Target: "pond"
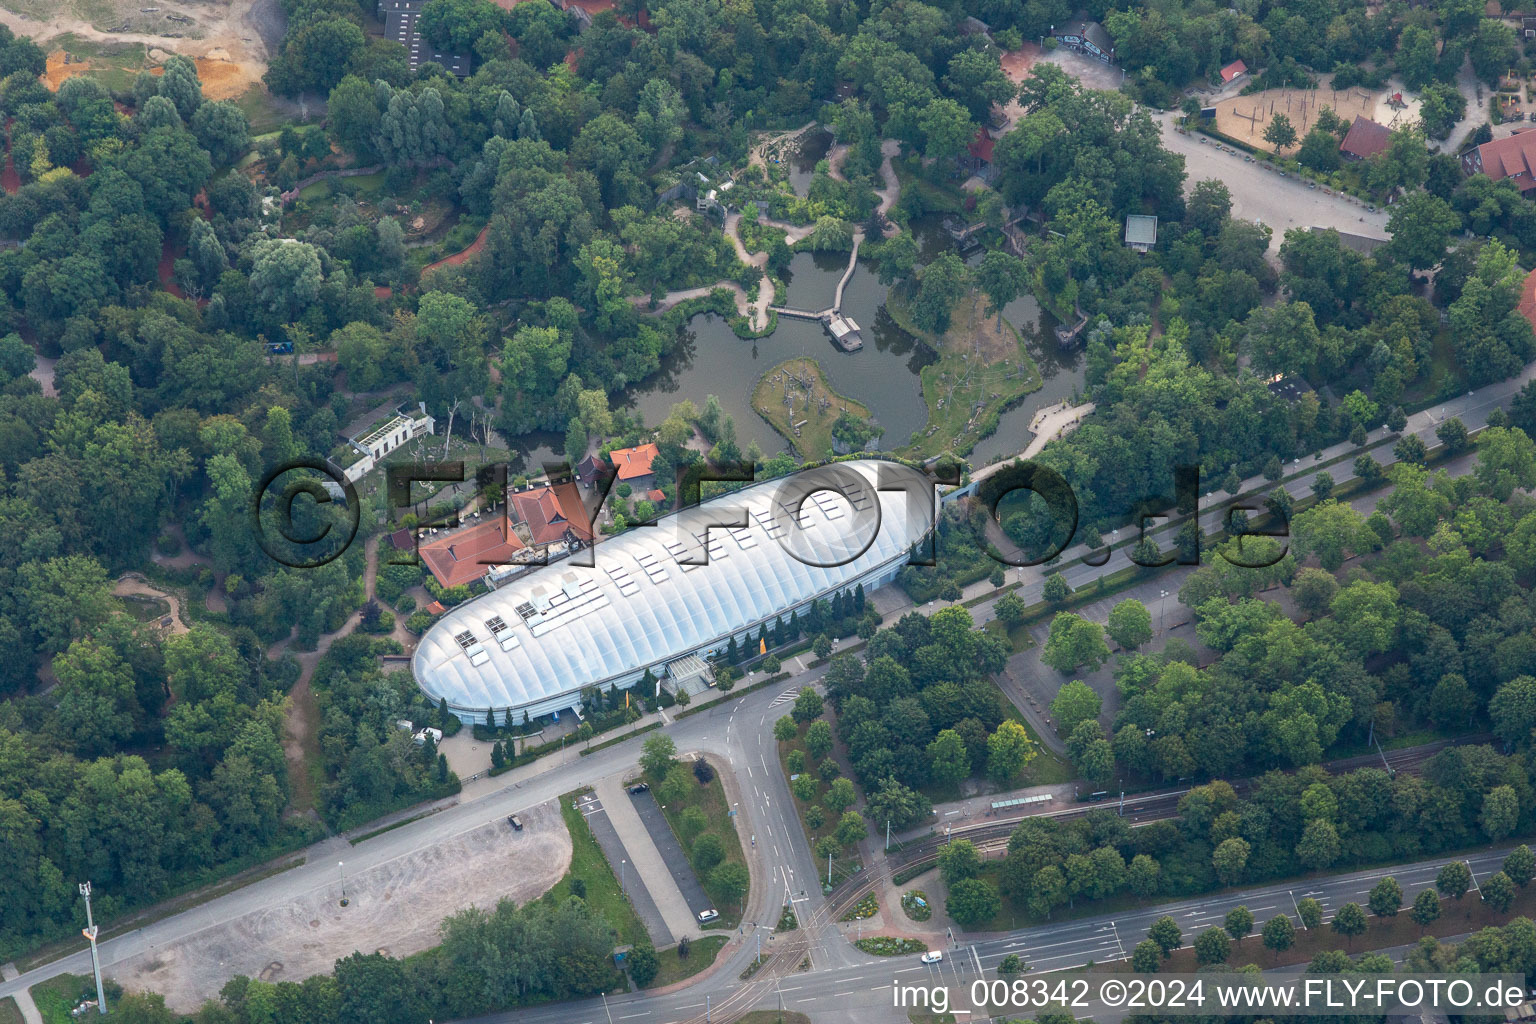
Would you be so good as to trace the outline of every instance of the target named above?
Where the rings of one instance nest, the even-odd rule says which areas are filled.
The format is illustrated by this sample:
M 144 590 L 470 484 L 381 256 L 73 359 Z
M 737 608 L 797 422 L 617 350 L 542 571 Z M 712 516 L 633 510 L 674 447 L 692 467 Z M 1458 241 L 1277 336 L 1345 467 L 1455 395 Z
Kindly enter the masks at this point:
M 788 161 L 789 182 L 797 195 L 803 198 L 808 195 L 809 188 L 817 163 L 828 155 L 832 142 L 832 134 L 825 130 L 815 130 L 802 137 L 796 152 Z
M 117 596 L 128 615 L 140 622 L 151 622 L 170 614 L 171 608 L 168 600 L 143 595 L 130 594 Z
M 767 454 L 786 449 L 785 441 L 751 408 L 750 395 L 761 374 L 790 357 L 805 356 L 817 359 L 833 389 L 868 406 L 885 432 L 880 447 L 893 448 L 905 443 L 928 419 L 918 375 L 922 367 L 934 361 L 933 353 L 892 321 L 882 308 L 886 291 L 866 264 L 861 264 L 845 290 L 843 310 L 861 325 L 866 345 L 858 352 L 846 353 L 836 347 L 818 322 L 781 317 L 773 335 L 753 341 L 739 339 L 724 320 L 711 314 L 693 318 L 676 348 L 663 361 L 661 371 L 630 393 L 631 403 L 651 426 L 663 421 L 673 403 L 687 399 L 702 407 L 708 395 L 718 396 L 723 410 L 734 418 L 740 445 L 755 440 Z M 816 309 L 830 306 L 836 284 L 847 265 L 846 253 L 799 253 L 791 263 L 785 304 Z
M 724 411 L 734 418 L 741 446 L 755 440 L 766 454 L 788 448 L 782 438 L 752 410 L 749 399 L 759 377 L 778 362 L 801 355 L 817 359 L 833 389 L 866 405 L 885 431 L 879 446 L 887 450 L 903 446 L 927 421 L 919 373 L 937 358 L 927 346 L 900 328 L 884 310 L 887 288 L 880 284 L 869 263 L 861 262 L 845 291 L 843 310 L 861 325 L 866 345 L 854 354 L 840 351 L 817 322 L 781 317 L 773 335 L 753 341 L 739 339 L 724 320 L 712 314 L 693 318 L 658 373 L 628 392 L 626 406 L 642 414 L 647 425 L 660 424 L 674 403 L 687 399 L 702 407 L 708 395 L 716 395 Z M 1043 378 L 1043 386 L 1001 416 L 998 431 L 978 444 L 970 457 L 975 465 L 1021 451 L 1031 440 L 1029 424 L 1037 410 L 1070 398 L 1083 387 L 1083 358 L 1080 350 L 1060 351 L 1051 332 L 1056 321 L 1027 294 L 1005 307 L 1004 317 L 1019 330 Z M 786 274 L 787 290 L 776 303 L 807 309 L 827 308 L 848 261 L 845 253 L 797 253 Z M 914 233 L 928 260 L 950 245 L 939 216 L 928 215 L 914 223 Z M 564 445 L 557 435 L 517 439 L 535 459 Z

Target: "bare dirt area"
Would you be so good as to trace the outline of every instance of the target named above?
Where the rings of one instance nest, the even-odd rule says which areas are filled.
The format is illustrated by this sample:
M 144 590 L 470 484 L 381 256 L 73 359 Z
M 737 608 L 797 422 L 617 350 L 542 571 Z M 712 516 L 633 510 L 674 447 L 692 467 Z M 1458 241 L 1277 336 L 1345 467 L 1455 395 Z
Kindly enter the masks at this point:
M 114 966 L 111 976 L 127 989 L 158 991 L 177 1012 L 192 1012 L 233 974 L 294 982 L 332 969 L 335 960 L 356 951 L 386 950 L 396 958 L 438 945 L 442 918 L 472 904 L 488 909 L 501 897 L 522 903 L 547 891 L 568 869 L 572 843 L 553 801 L 524 814 L 525 830 L 513 833 L 501 820 L 395 859 L 345 880 L 349 907 L 340 907 L 340 880 L 265 909 L 231 920 L 213 922 L 205 930 L 172 944 L 151 949 Z
M 1263 139 L 1263 133 L 1275 115 L 1284 114 L 1295 129 L 1298 140 L 1307 134 L 1322 109 L 1331 108 L 1346 123 L 1352 123 L 1358 115 L 1391 127 L 1418 120 L 1418 102 L 1410 96 L 1399 107 L 1390 102 L 1393 91 L 1356 88 L 1335 91 L 1324 81 L 1317 89 L 1273 89 L 1222 99 L 1216 103 L 1216 127 L 1224 134 L 1258 148 L 1273 152 L 1275 147 Z
M 175 635 L 188 632 L 189 628 L 185 623 L 180 603 L 180 597 L 174 592 L 163 590 L 154 586 L 141 576 L 131 573 L 121 577 L 115 582 L 112 593 L 116 596 L 136 596 L 153 598 L 166 601 L 170 609 L 171 622 L 167 629 L 168 634 Z
M 0 0 L 0 23 L 43 44 L 56 39 L 61 49 L 51 57 L 43 80 L 52 90 L 73 74 L 85 73 L 106 62 L 90 54 L 76 54 L 66 63 L 63 50 L 72 46 L 148 47 L 144 66 L 151 70 L 173 52 L 196 58 L 205 94 L 214 100 L 236 98 L 262 79 L 270 51 L 283 33 L 283 15 L 275 0 L 67 0 Z M 112 66 L 124 67 L 122 60 L 112 60 Z

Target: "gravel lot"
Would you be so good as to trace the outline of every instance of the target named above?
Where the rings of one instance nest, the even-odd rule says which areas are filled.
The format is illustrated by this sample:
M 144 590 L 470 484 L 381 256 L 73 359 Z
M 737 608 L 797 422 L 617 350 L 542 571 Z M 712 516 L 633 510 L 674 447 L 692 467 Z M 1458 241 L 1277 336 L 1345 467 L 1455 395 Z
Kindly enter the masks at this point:
M 296 981 L 331 970 L 335 960 L 356 951 L 383 950 L 400 957 L 437 945 L 442 918 L 472 904 L 488 909 L 501 897 L 522 903 L 547 891 L 565 873 L 571 858 L 571 841 L 553 801 L 523 814 L 524 830 L 516 834 L 502 818 L 465 833 L 396 858 L 346 880 L 347 908 L 340 907 L 340 870 L 335 873 L 333 884 L 303 893 L 286 902 L 227 921 L 210 920 L 203 931 L 170 945 L 152 948 L 112 967 L 108 973 L 128 990 L 149 989 L 163 993 L 169 1006 L 181 1012 L 192 1012 L 235 973 L 273 981 Z M 347 850 L 339 848 L 335 858 L 345 863 Z

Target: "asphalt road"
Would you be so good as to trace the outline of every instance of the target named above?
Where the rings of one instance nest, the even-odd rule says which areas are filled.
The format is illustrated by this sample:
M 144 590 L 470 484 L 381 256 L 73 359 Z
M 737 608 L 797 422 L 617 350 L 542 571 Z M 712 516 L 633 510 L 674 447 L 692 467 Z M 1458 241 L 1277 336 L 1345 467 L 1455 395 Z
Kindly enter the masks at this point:
M 784 977 L 775 985 L 764 986 L 758 1006 L 774 1009 L 782 996 L 784 1009 L 813 1012 L 820 1018 L 852 1013 L 859 1020 L 906 1020 L 907 1009 L 893 1007 L 892 985 L 947 985 L 953 1009 L 968 1009 L 969 983 L 980 977 L 995 978 L 1000 959 L 1014 953 L 1035 973 L 1059 970 L 1124 958 L 1144 938 L 1155 920 L 1169 914 L 1180 924 L 1187 945 L 1205 928 L 1219 927 L 1227 912 L 1242 904 L 1254 914 L 1256 934 L 1272 916 L 1287 915 L 1300 927 L 1296 901 L 1310 896 L 1323 905 L 1325 924 L 1345 902 L 1363 903 L 1372 885 L 1389 874 L 1401 884 L 1406 908 L 1421 889 L 1430 888 L 1445 859 L 1439 859 L 1386 869 L 1375 869 L 1326 878 L 1307 879 L 1288 885 L 1259 886 L 1230 893 L 1027 928 L 1004 935 L 949 943 L 941 964 L 923 965 L 916 954 L 876 959 L 859 953 L 853 963 L 833 964 Z M 479 1018 L 486 1024 L 602 1024 L 627 1020 L 643 1024 L 675 1024 L 703 1016 L 705 996 L 714 1001 L 737 986 L 736 969 L 718 972 L 698 985 L 666 995 L 631 994 L 604 1000 L 585 1000 Z M 1509 846 L 1468 857 L 1476 881 L 1498 870 Z

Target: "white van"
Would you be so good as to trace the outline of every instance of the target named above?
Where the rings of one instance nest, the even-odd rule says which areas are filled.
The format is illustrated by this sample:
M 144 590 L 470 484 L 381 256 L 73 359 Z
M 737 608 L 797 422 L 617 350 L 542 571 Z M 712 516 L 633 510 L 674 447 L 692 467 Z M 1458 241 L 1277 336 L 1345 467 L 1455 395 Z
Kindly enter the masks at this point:
M 922 964 L 935 964 L 940 963 L 943 959 L 943 955 L 942 951 L 936 950 L 930 950 L 923 954 L 920 959 Z

